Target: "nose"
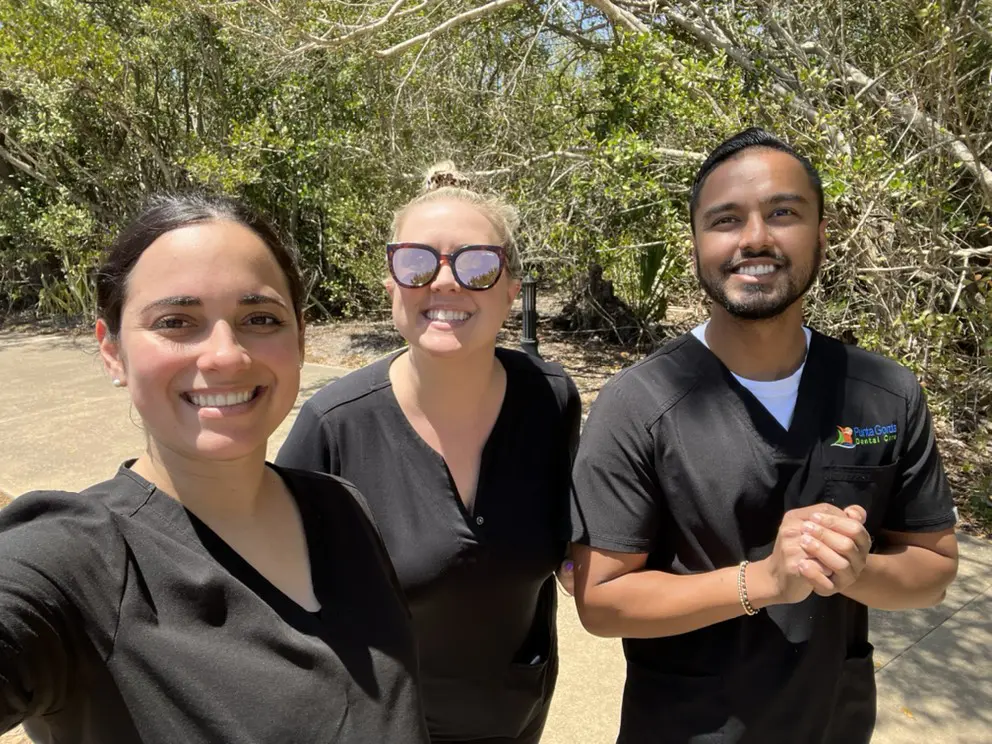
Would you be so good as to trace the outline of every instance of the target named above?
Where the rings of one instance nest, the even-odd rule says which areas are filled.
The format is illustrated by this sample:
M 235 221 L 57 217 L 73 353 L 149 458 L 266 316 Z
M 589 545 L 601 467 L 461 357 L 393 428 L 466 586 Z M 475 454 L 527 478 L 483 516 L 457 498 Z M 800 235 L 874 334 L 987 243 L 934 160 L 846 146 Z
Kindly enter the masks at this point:
M 233 328 L 227 322 L 219 321 L 212 328 L 209 337 L 205 340 L 203 349 L 198 361 L 198 368 L 203 371 L 237 371 L 250 367 L 251 359 L 247 351 L 241 344 Z
M 440 263 L 439 272 L 431 284 L 431 290 L 434 292 L 447 292 L 460 290 L 460 286 L 454 277 L 453 268 L 449 255 L 443 254 L 440 259 Z
M 769 247 L 769 232 L 763 216 L 759 214 L 751 214 L 739 235 L 739 248 L 757 251 Z

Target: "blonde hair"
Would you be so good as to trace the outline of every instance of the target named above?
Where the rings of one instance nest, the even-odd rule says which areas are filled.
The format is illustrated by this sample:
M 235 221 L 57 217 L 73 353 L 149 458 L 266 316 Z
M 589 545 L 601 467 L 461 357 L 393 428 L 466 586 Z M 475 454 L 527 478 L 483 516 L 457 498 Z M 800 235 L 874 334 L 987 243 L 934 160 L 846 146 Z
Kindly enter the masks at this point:
M 472 189 L 470 179 L 458 171 L 453 162 L 443 161 L 434 165 L 426 172 L 421 194 L 410 201 L 394 213 L 391 230 L 391 241 L 395 241 L 406 216 L 411 209 L 422 204 L 445 201 L 457 201 L 473 206 L 488 219 L 495 229 L 505 251 L 505 261 L 508 274 L 513 278 L 522 277 L 522 262 L 516 240 L 516 233 L 520 221 L 518 211 L 506 201 L 496 195 L 482 194 Z

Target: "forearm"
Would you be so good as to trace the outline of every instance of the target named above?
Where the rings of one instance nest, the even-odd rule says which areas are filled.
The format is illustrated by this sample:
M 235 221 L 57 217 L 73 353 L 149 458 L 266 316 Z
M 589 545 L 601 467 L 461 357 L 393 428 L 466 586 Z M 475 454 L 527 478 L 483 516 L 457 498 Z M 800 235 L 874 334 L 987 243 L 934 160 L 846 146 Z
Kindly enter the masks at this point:
M 911 545 L 897 545 L 876 554 L 869 555 L 865 568 L 855 583 L 841 593 L 871 608 L 886 610 L 897 610 L 927 607 L 939 604 L 943 599 L 946 589 L 954 579 L 957 569 L 957 556 L 947 556 L 922 547 Z
M 43 714 L 63 704 L 70 685 L 69 668 L 65 655 L 72 649 L 72 644 L 58 615 L 46 615 L 37 610 L 42 604 L 24 600 L 23 586 L 14 580 L 13 592 L 0 591 L 0 615 L 3 619 L 0 629 L 0 734 L 33 715 Z M 0 573 L 8 581 L 9 574 Z
M 598 585 L 586 588 L 576 600 L 581 621 L 589 632 L 602 637 L 653 638 L 683 634 L 746 614 L 738 594 L 738 566 L 698 574 L 676 575 L 654 570 L 645 570 L 628 573 Z M 752 596 L 749 601 L 763 604 L 763 598 Z M 748 591 L 752 585 L 748 566 Z

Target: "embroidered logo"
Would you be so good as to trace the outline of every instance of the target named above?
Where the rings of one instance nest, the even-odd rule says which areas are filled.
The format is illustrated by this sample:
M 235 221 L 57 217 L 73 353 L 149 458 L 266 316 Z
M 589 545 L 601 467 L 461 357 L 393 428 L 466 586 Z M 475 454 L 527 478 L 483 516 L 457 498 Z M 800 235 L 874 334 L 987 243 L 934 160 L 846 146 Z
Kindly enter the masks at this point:
M 853 432 L 851 427 L 845 427 L 837 426 L 838 432 L 838 437 L 836 442 L 834 442 L 832 446 L 841 447 L 847 449 L 852 449 L 856 447 L 856 445 L 853 440 Z
M 894 423 L 889 425 L 878 424 L 866 427 L 857 427 L 837 426 L 837 440 L 830 445 L 847 449 L 854 449 L 855 447 L 895 441 L 897 437 L 897 425 Z

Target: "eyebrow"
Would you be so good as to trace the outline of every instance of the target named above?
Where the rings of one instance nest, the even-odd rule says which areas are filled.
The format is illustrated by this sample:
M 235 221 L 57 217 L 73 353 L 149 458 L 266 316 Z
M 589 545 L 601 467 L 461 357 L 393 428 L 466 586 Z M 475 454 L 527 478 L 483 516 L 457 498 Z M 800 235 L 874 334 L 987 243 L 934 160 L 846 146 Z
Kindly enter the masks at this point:
M 257 294 L 249 294 L 244 296 L 240 299 L 238 304 L 242 306 L 253 305 L 274 304 L 286 309 L 285 303 L 280 299 L 273 296 Z
M 794 193 L 778 193 L 763 202 L 769 204 L 792 203 L 808 204 L 810 203 L 808 199 L 800 194 Z
M 155 308 L 166 307 L 199 307 L 203 304 L 199 297 L 192 296 L 172 296 L 159 299 L 150 303 L 142 308 L 143 313 Z M 274 304 L 286 309 L 285 303 L 277 297 L 259 294 L 248 294 L 241 297 L 238 302 L 239 306 L 250 306 L 268 304 Z
M 808 199 L 800 194 L 794 193 L 778 193 L 761 201 L 762 204 L 769 205 L 788 203 L 798 203 L 806 205 L 810 203 Z M 733 211 L 741 206 L 735 202 L 727 202 L 711 207 L 703 212 L 703 218 L 709 218 L 721 213 Z

